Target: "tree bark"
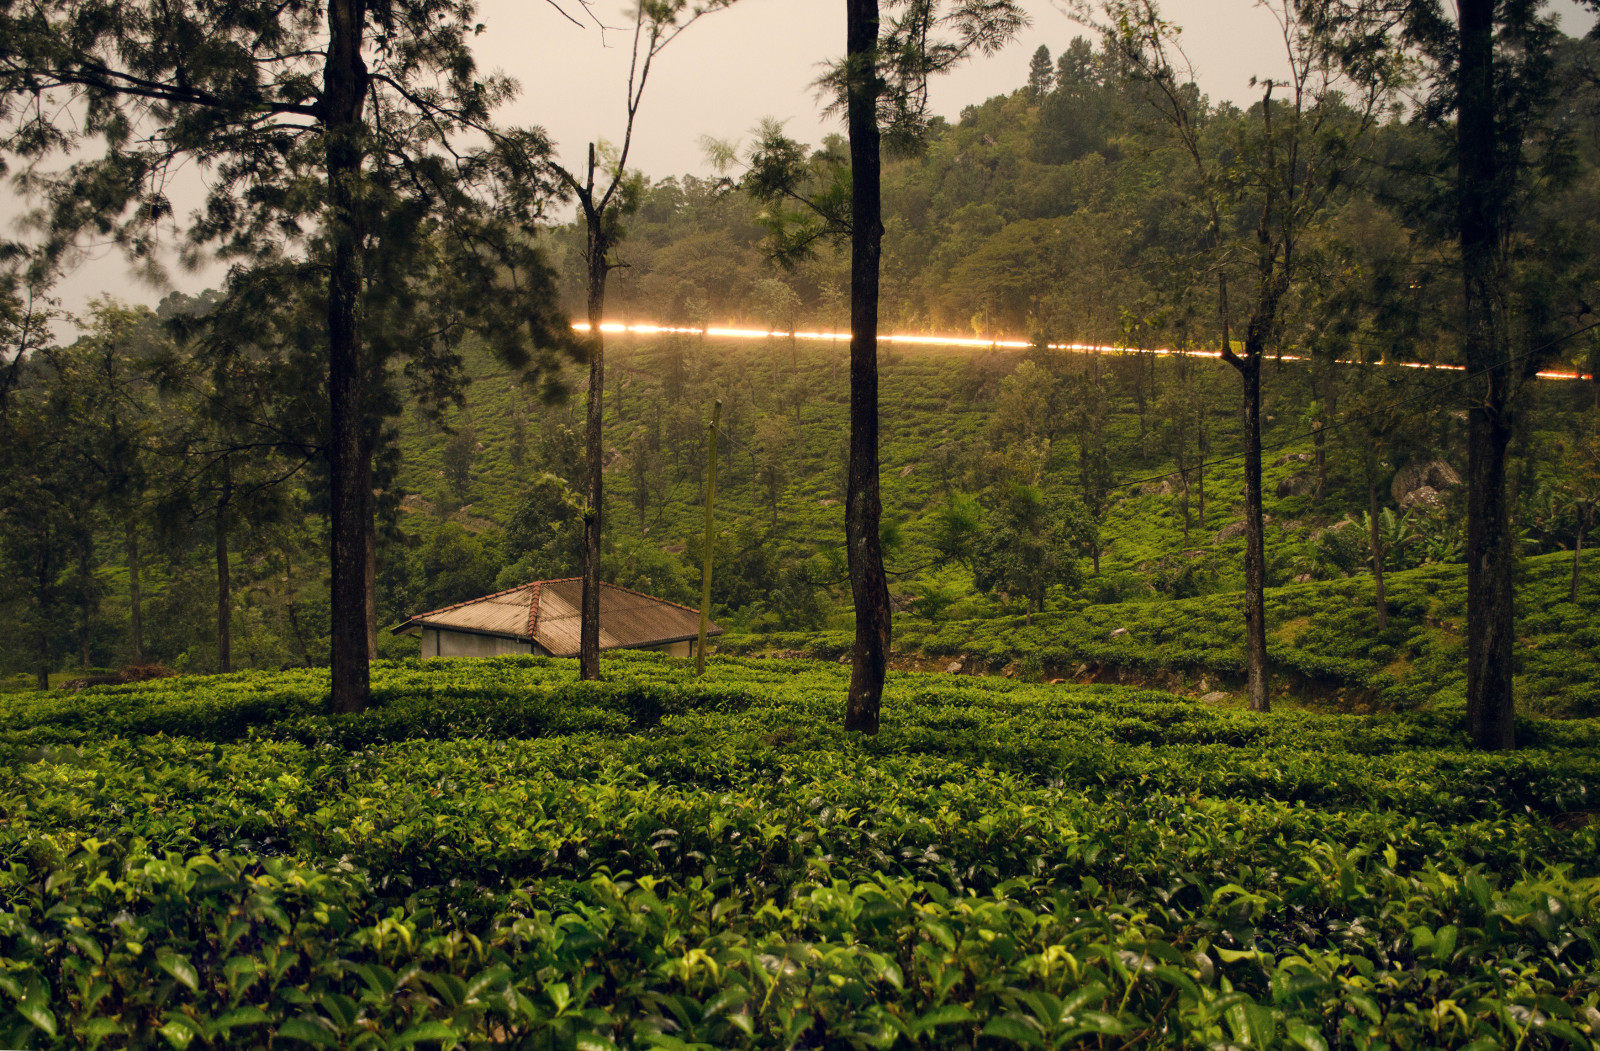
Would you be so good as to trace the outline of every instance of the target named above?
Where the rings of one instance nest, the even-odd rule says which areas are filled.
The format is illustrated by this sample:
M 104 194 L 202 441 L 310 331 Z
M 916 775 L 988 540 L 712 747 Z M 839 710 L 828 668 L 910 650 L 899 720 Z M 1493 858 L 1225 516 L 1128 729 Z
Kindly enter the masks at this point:
M 1570 588 L 1570 599 L 1575 602 L 1578 596 L 1580 577 L 1580 563 L 1585 531 L 1591 512 L 1587 507 L 1580 514 L 1577 530 L 1573 559 Z
M 1260 347 L 1251 346 L 1236 364 L 1241 376 L 1244 390 L 1246 522 L 1245 599 L 1246 627 L 1247 693 L 1250 710 L 1261 712 L 1270 711 L 1267 679 L 1264 595 L 1265 561 L 1261 474 L 1260 380 L 1262 355 Z
M 1206 528 L 1205 468 L 1207 455 L 1209 450 L 1206 429 L 1205 396 L 1202 394 L 1196 398 L 1197 407 L 1197 493 L 1198 503 L 1197 514 L 1199 526 L 1203 534 Z
M 1372 559 L 1375 587 L 1375 606 L 1379 630 L 1386 630 L 1388 626 L 1384 582 L 1384 553 L 1379 518 L 1380 513 L 1378 492 L 1373 473 L 1369 473 L 1368 483 L 1369 497 L 1370 541 L 1372 549 Z
M 365 614 L 367 653 L 369 661 L 378 658 L 377 641 L 376 561 L 376 535 L 375 524 L 369 515 L 365 532 L 365 556 L 366 560 L 365 583 Z
M 228 519 L 231 496 L 231 475 L 224 483 L 223 491 L 216 508 L 215 537 L 215 550 L 217 577 L 217 622 L 218 668 L 221 673 L 231 672 L 231 577 L 228 541 Z
M 608 271 L 606 260 L 608 248 L 601 215 L 589 207 L 587 214 L 588 284 L 587 309 L 590 328 L 590 366 L 586 426 L 586 507 L 584 517 L 584 549 L 580 638 L 580 680 L 598 680 L 600 676 L 600 633 L 601 543 L 603 523 L 603 426 L 604 343 L 601 329 Z M 592 144 L 589 151 L 589 177 L 592 184 L 596 160 Z
M 878 429 L 877 324 L 882 233 L 880 133 L 876 116 L 880 87 L 876 63 L 879 22 L 878 0 L 847 0 L 847 120 L 852 168 L 850 402 L 851 425 L 846 506 L 846 537 L 856 625 L 852 672 L 844 722 L 845 730 L 876 734 L 892 628 L 888 591 L 880 544 L 881 502 L 879 484 Z
M 1323 423 L 1319 413 L 1319 418 L 1312 420 L 1312 425 L 1316 478 L 1316 488 L 1314 494 L 1314 500 L 1319 503 L 1325 499 L 1327 491 L 1326 450 L 1326 444 Z
M 130 583 L 130 628 L 132 659 L 134 665 L 144 664 L 142 644 L 142 576 L 137 523 L 131 514 L 125 524 L 126 550 Z
M 360 240 L 355 201 L 362 160 L 361 117 L 368 73 L 361 55 L 365 0 L 328 0 L 329 39 L 321 104 L 330 206 L 329 231 L 332 236 L 328 304 L 330 434 L 328 452 L 330 472 L 331 706 L 335 713 L 360 712 L 368 706 L 370 685 L 366 631 L 366 537 L 371 517 L 371 462 L 363 416 L 364 388 L 360 341 L 356 315 L 360 278 L 357 252 Z
M 1467 704 L 1470 735 L 1480 749 L 1507 749 L 1515 746 L 1512 672 L 1514 631 L 1512 571 L 1515 557 L 1506 486 L 1506 452 L 1512 433 L 1510 413 L 1511 377 L 1503 306 L 1501 226 L 1503 201 L 1493 65 L 1494 0 L 1458 0 L 1459 59 L 1457 69 L 1458 223 L 1463 271 L 1466 326 L 1463 363 L 1476 378 L 1470 385 L 1468 479 L 1468 639 Z
M 36 560 L 36 592 L 39 615 L 39 628 L 35 635 L 36 657 L 36 685 L 39 690 L 49 690 L 50 643 L 51 639 L 47 616 L 52 604 L 52 582 L 55 576 L 53 560 L 46 554 L 41 554 Z

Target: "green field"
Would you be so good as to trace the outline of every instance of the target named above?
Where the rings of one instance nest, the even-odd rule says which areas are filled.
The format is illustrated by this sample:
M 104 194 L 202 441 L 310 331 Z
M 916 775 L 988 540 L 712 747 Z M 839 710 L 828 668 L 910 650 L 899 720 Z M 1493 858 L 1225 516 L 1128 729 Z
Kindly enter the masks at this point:
M 542 1048 L 863 1047 L 1588 1047 L 1600 1037 L 1600 723 L 1524 720 L 1515 754 L 1469 752 L 1458 719 L 1445 709 L 1372 717 L 1291 711 L 1262 716 L 1149 691 L 909 674 L 891 675 L 879 737 L 847 736 L 835 728 L 849 670 L 830 663 L 715 658 L 701 683 L 685 664 L 649 654 L 611 657 L 607 683 L 577 685 L 569 663 L 530 658 L 380 663 L 372 712 L 326 717 L 326 673 L 316 670 L 168 680 L 68 694 L 6 694 L 1 783 L 0 1046 L 517 1046 Z

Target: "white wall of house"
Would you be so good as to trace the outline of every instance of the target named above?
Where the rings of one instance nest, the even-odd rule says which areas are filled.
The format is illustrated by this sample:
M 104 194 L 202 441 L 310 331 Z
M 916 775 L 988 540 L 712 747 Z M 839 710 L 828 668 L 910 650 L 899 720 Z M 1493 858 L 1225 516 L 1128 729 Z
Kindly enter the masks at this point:
M 424 627 L 421 632 L 420 655 L 425 658 L 436 657 L 481 657 L 514 654 L 526 654 L 537 652 L 531 641 L 429 628 Z
M 544 649 L 531 641 L 426 627 L 420 630 L 420 656 L 424 658 L 443 657 L 482 657 L 517 654 L 544 654 Z M 679 658 L 692 657 L 695 643 L 693 639 L 641 648 Z

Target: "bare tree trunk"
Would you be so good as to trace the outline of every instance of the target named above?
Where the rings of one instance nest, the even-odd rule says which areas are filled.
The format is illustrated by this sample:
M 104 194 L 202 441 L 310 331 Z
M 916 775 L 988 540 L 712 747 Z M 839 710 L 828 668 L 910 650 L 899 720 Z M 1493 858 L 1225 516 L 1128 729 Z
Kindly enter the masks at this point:
M 1205 408 L 1205 398 L 1203 394 L 1196 398 L 1197 406 L 1197 515 L 1200 528 L 1204 533 L 1206 527 L 1205 464 L 1208 448 Z
M 376 540 L 374 524 L 369 516 L 365 539 L 366 564 L 365 583 L 365 614 L 367 650 L 368 660 L 374 660 L 378 658 L 377 641 L 376 563 Z
M 129 571 L 130 605 L 130 628 L 132 659 L 134 665 L 144 664 L 142 644 L 142 580 L 138 530 L 134 517 L 130 514 L 125 526 L 126 548 Z
M 1385 556 L 1379 520 L 1379 500 L 1373 472 L 1369 470 L 1368 483 L 1369 497 L 1370 539 L 1372 550 L 1372 561 L 1375 585 L 1375 605 L 1379 630 L 1386 630 L 1388 626 L 1384 582 L 1384 560 Z
M 879 533 L 881 512 L 878 449 L 877 319 L 882 232 L 880 135 L 877 119 L 879 91 L 876 56 L 879 28 L 878 0 L 847 0 L 847 120 L 852 166 L 850 404 L 851 425 L 846 508 L 847 547 L 856 625 L 852 672 L 844 723 L 845 730 L 877 733 L 892 625 Z
M 602 216 L 591 210 L 587 215 L 588 239 L 588 285 L 587 308 L 590 327 L 590 367 L 586 425 L 586 506 L 584 516 L 584 553 L 580 634 L 580 679 L 597 681 L 600 676 L 600 633 L 601 543 L 603 522 L 603 417 L 604 351 L 602 324 L 607 273 L 606 256 L 608 247 L 602 225 Z M 589 166 L 591 181 L 595 167 L 594 148 L 591 144 Z
M 1260 380 L 1262 354 L 1261 348 L 1251 346 L 1239 366 L 1244 388 L 1246 510 L 1245 613 L 1246 617 L 1247 694 L 1251 710 L 1265 712 L 1270 710 L 1267 677 L 1264 596 L 1265 561 L 1261 473 Z
M 328 43 L 322 101 L 332 242 L 328 303 L 330 441 L 328 451 L 330 472 L 331 706 L 335 713 L 360 712 L 369 704 L 370 686 L 366 631 L 366 535 L 371 519 L 371 461 L 363 417 L 364 387 L 356 309 L 360 280 L 358 254 L 360 240 L 355 201 L 362 160 L 360 124 L 368 73 L 361 55 L 365 0 L 328 0 Z
M 91 583 L 93 571 L 92 555 L 86 550 L 84 558 L 80 565 L 80 579 L 84 581 L 79 613 L 80 666 L 86 674 L 90 667 L 91 603 Z
M 1585 531 L 1592 513 L 1591 508 L 1585 507 L 1580 514 L 1577 531 L 1573 559 L 1570 590 L 1570 599 L 1575 602 L 1578 598 L 1580 575 L 1580 561 Z
M 1512 667 L 1514 631 L 1512 570 L 1515 558 L 1506 487 L 1506 452 L 1512 432 L 1510 413 L 1511 377 L 1506 342 L 1500 232 L 1503 205 L 1493 63 L 1494 0 L 1457 0 L 1460 52 L 1457 72 L 1458 132 L 1458 221 L 1463 271 L 1466 323 L 1463 364 L 1478 377 L 1470 387 L 1468 480 L 1468 636 L 1467 705 L 1470 734 L 1478 748 L 1507 749 L 1515 746 Z
M 228 541 L 228 517 L 232 481 L 225 483 L 222 497 L 217 505 L 215 531 L 215 550 L 217 577 L 217 624 L 218 668 L 221 673 L 231 672 L 231 577 Z
M 47 615 L 53 604 L 53 582 L 56 575 L 53 560 L 48 553 L 50 543 L 41 544 L 42 551 L 35 564 L 35 593 L 39 615 L 39 626 L 35 635 L 36 679 L 37 689 L 49 690 L 50 650 L 51 635 Z
M 1183 518 L 1183 538 L 1182 545 L 1186 550 L 1190 544 L 1191 521 L 1190 502 L 1190 489 L 1187 468 L 1181 460 L 1179 466 L 1179 472 L 1181 484 L 1181 507 Z
M 1321 396 L 1317 400 L 1317 413 L 1311 424 L 1314 447 L 1315 468 L 1317 481 L 1313 500 L 1319 503 L 1325 499 L 1328 485 L 1326 463 L 1326 440 L 1325 423 L 1334 414 L 1335 359 L 1328 355 L 1321 355 L 1326 361 L 1326 367 L 1323 374 Z
M 1313 499 L 1319 503 L 1326 497 L 1327 489 L 1326 452 L 1326 445 L 1323 420 L 1320 416 L 1312 421 L 1316 478 L 1316 487 Z
M 1514 630 L 1512 573 L 1515 557 L 1505 482 L 1505 454 L 1511 431 L 1505 414 L 1480 404 L 1469 411 L 1468 512 L 1468 717 L 1474 743 L 1485 749 L 1515 748 L 1512 682 Z

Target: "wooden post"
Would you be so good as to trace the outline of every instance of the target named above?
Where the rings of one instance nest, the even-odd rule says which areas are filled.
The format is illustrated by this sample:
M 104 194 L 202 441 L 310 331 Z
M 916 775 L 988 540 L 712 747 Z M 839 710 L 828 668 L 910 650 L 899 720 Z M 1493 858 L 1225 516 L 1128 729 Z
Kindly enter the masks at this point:
M 703 675 L 705 663 L 705 650 L 707 638 L 714 544 L 713 507 L 716 485 L 717 443 L 721 404 L 721 399 L 714 401 L 712 418 L 708 428 L 708 475 L 705 505 L 705 527 L 702 553 L 703 565 L 703 575 L 698 638 L 696 649 L 696 676 Z

